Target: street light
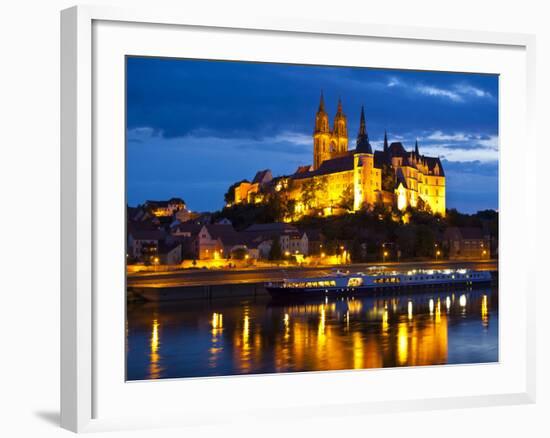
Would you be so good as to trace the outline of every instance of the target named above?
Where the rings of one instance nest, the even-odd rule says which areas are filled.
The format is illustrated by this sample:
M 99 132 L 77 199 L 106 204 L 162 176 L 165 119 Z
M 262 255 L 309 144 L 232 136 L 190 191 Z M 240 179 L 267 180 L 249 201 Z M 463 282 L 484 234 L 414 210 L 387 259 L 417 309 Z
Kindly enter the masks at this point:
M 388 257 L 388 252 L 386 251 L 384 251 L 383 254 L 383 259 L 384 263 L 386 260 L 387 255 Z

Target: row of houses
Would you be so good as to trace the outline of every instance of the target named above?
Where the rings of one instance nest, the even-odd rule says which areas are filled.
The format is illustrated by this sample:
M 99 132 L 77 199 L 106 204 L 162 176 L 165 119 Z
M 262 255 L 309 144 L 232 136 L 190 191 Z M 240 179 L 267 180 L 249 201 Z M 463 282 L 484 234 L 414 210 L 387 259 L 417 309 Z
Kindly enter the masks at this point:
M 217 223 L 212 223 L 212 216 L 207 213 L 195 214 L 191 219 L 183 220 L 182 213 L 188 211 L 185 207 L 181 208 L 178 197 L 164 204 L 159 201 L 148 201 L 143 208 L 128 208 L 127 231 L 127 255 L 129 263 L 141 262 L 165 265 L 176 265 L 185 260 L 243 259 L 264 260 L 281 256 L 299 255 L 304 256 L 320 255 L 325 242 L 322 234 L 316 229 L 303 229 L 288 223 L 254 224 L 242 231 L 235 230 L 228 219 L 218 219 Z M 486 259 L 497 256 L 498 243 L 490 239 L 490 233 L 485 228 L 465 227 L 450 227 L 435 238 L 450 259 Z M 356 238 L 363 242 L 370 239 L 378 247 L 379 242 L 388 245 L 387 236 L 371 235 L 366 229 Z M 158 208 L 174 209 L 171 216 L 160 214 L 150 215 L 153 206 Z M 388 260 L 394 258 L 391 254 L 401 252 L 395 244 L 389 243 Z M 349 251 L 353 242 L 339 242 Z M 362 254 L 366 252 L 366 245 L 362 244 Z M 276 242 L 278 246 L 277 251 L 272 247 Z M 437 249 L 436 257 L 441 255 Z
M 185 223 L 176 222 L 167 229 L 157 229 L 137 223 L 129 224 L 128 231 L 128 257 L 135 261 L 163 264 L 179 264 L 184 259 L 192 259 L 201 260 L 234 258 L 269 259 L 274 241 L 278 243 L 281 253 L 285 255 L 301 255 L 306 256 L 317 253 L 321 245 L 321 234 L 313 230 L 300 230 L 293 225 L 282 223 L 263 224 L 253 225 L 243 231 L 236 231 L 228 220 L 213 224 Z

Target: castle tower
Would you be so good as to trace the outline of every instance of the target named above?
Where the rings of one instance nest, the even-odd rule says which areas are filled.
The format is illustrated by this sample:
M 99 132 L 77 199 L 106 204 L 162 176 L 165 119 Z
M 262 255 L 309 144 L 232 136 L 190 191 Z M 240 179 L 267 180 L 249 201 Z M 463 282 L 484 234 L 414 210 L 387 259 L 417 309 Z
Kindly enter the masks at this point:
M 333 129 L 331 143 L 331 157 L 333 158 L 343 154 L 348 151 L 348 142 L 347 123 L 347 119 L 343 111 L 341 99 L 339 99 L 338 104 L 337 112 L 334 119 Z
M 366 128 L 366 124 L 364 112 L 364 108 L 362 105 L 361 112 L 360 121 L 360 125 L 358 134 L 356 142 L 356 151 L 358 152 L 372 154 L 372 148 L 369 141 L 368 134 Z
M 374 166 L 374 157 L 372 148 L 369 142 L 363 106 L 361 110 L 359 131 L 357 136 L 356 145 L 356 149 L 354 155 L 354 210 L 357 211 L 365 204 L 374 204 L 375 200 L 375 191 L 378 189 L 376 185 L 377 178 Z
M 329 126 L 328 115 L 325 110 L 324 97 L 322 91 L 321 93 L 319 107 L 316 115 L 314 132 L 313 136 L 314 140 L 313 163 L 313 170 L 317 169 L 323 161 L 330 158 L 330 147 L 331 135 Z
M 388 145 L 387 132 L 385 129 L 384 138 L 384 142 L 383 149 L 384 153 L 387 153 L 389 148 Z

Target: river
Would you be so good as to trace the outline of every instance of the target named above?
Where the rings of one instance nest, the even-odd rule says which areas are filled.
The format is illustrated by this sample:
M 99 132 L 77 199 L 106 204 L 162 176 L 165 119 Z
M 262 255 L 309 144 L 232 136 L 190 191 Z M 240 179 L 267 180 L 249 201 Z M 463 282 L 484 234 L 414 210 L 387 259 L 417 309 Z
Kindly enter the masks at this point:
M 371 296 L 358 296 L 278 303 L 265 296 L 243 299 L 223 299 L 137 304 L 129 305 L 127 315 L 127 380 L 135 380 L 331 370 L 496 362 L 498 358 L 498 289 L 489 287 L 473 290 L 404 292 Z

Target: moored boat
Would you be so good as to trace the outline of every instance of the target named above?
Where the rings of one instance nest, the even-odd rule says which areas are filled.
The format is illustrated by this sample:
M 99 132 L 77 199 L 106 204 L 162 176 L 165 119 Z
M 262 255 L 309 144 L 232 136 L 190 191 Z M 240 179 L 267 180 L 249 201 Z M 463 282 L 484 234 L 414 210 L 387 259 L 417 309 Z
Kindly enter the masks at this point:
M 428 287 L 472 286 L 476 284 L 490 283 L 493 275 L 488 271 L 481 271 L 462 269 L 448 270 L 416 270 L 404 272 L 389 272 L 381 270 L 369 273 L 353 273 L 337 271 L 333 274 L 321 277 L 294 279 L 286 279 L 282 281 L 265 283 L 265 287 L 272 297 L 291 296 L 339 294 L 357 293 L 388 289 Z

